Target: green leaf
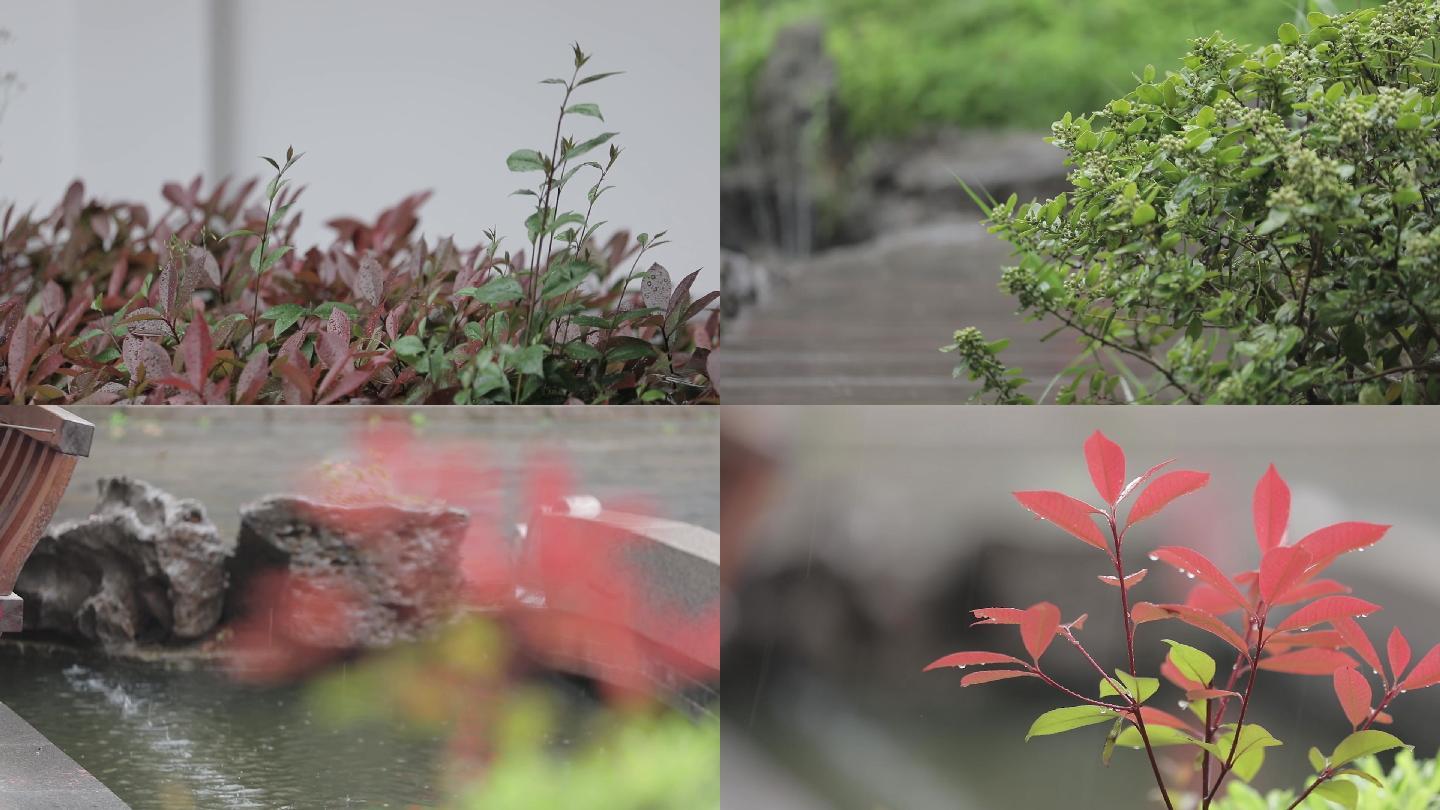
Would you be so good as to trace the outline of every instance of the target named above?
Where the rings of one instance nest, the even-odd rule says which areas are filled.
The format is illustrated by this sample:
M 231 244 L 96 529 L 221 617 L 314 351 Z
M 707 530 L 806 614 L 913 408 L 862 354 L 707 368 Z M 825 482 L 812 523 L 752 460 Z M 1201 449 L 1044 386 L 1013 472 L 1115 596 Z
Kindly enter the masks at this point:
M 1361 757 L 1400 747 L 1405 747 L 1405 743 L 1390 733 L 1373 729 L 1368 729 L 1353 733 L 1339 743 L 1329 759 L 1334 767 L 1343 765 Z
M 1297 26 L 1292 23 L 1286 22 L 1279 26 L 1278 33 L 1278 39 L 1282 44 L 1291 45 L 1298 43 L 1300 39 L 1300 32 Z
M 533 376 L 539 376 L 543 374 L 543 362 L 547 354 L 546 347 L 542 344 L 537 344 L 516 352 L 511 357 L 513 366 L 522 374 Z
M 1160 747 L 1190 744 L 1196 744 L 1196 740 L 1187 734 L 1182 729 L 1166 726 L 1151 725 L 1147 725 L 1147 733 L 1152 747 Z M 1116 741 L 1117 745 L 1138 749 L 1144 747 L 1144 740 L 1140 735 L 1137 727 L 1131 725 L 1121 732 Z
M 266 255 L 258 270 L 263 273 L 267 271 L 272 267 L 284 256 L 293 250 L 293 246 L 286 245 L 274 249 Z
M 1150 698 L 1159 689 L 1160 681 L 1156 678 L 1141 677 L 1138 680 L 1126 672 L 1117 668 L 1116 673 L 1117 679 L 1123 688 L 1132 696 L 1142 703 Z M 1118 694 L 1114 689 L 1109 679 L 1101 679 L 1099 693 L 1100 697 L 1114 696 Z
M 615 132 L 608 132 L 602 134 L 582 143 L 576 145 L 566 152 L 564 156 L 564 161 L 569 162 L 586 154 L 598 147 L 607 143 L 619 134 Z
M 598 105 L 591 103 L 582 103 L 570 106 L 564 111 L 568 114 L 573 114 L 593 117 L 602 120 L 603 122 L 604 118 Z
M 573 341 L 564 345 L 564 350 L 566 354 L 576 360 L 584 362 L 590 362 L 602 359 L 601 353 L 593 347 L 581 341 Z
M 1354 769 L 1344 769 L 1336 772 L 1336 776 L 1352 776 L 1357 777 L 1369 782 L 1379 788 L 1383 790 L 1386 786 L 1385 782 L 1376 776 L 1365 771 Z
M 636 339 L 608 349 L 605 353 L 605 360 L 610 363 L 621 362 L 628 362 L 634 360 L 654 357 L 658 355 L 657 349 L 652 345 Z
M 419 337 L 412 335 L 407 335 L 394 342 L 392 348 L 399 357 L 408 361 L 414 360 L 422 356 L 425 352 L 425 344 Z
M 1400 114 L 1396 121 L 1396 127 L 1401 130 L 1414 130 L 1421 126 L 1422 120 L 1419 114 L 1412 112 Z
M 518 301 L 524 297 L 523 289 L 517 280 L 510 276 L 502 276 L 491 280 L 479 288 L 467 287 L 457 292 L 456 297 L 471 298 L 481 303 L 493 306 Z
M 507 166 L 510 171 L 519 173 L 535 171 L 545 171 L 545 159 L 538 151 L 531 149 L 522 149 L 514 152 L 507 158 Z
M 1110 762 L 1119 736 L 1122 730 L 1124 722 L 1124 717 L 1117 717 L 1107 735 L 1106 740 L 1102 749 L 1102 764 L 1108 766 Z
M 1323 755 L 1318 748 L 1312 746 L 1307 754 L 1309 762 L 1313 770 L 1318 773 L 1324 770 L 1326 766 L 1326 761 Z
M 1164 640 L 1172 647 L 1167 658 L 1186 678 L 1200 683 L 1207 686 L 1211 684 L 1216 670 L 1216 663 L 1209 655 L 1198 649 L 1169 639 Z
M 1025 740 L 1038 736 L 1051 735 L 1087 726 L 1110 721 L 1116 717 L 1116 711 L 1088 705 L 1054 709 L 1046 712 L 1036 719 L 1027 733 Z
M 1414 187 L 1406 187 L 1395 191 L 1392 195 L 1392 199 L 1396 205 L 1402 208 L 1409 207 L 1418 203 L 1424 198 L 1419 189 Z
M 623 74 L 622 70 L 591 75 L 584 78 L 575 84 L 577 88 L 581 86 L 597 82 L 607 78 Z
M 326 302 L 314 307 L 313 313 L 316 317 L 327 320 L 335 309 L 339 309 L 346 313 L 353 321 L 359 319 L 359 311 L 357 307 L 349 303 L 333 302 Z
M 308 314 L 308 310 L 304 307 L 297 304 L 284 304 L 271 308 L 260 316 L 261 320 L 267 320 L 274 321 L 274 337 L 278 338 Z
M 1157 218 L 1157 212 L 1153 205 L 1147 203 L 1143 203 L 1136 207 L 1132 215 L 1132 224 L 1139 226 L 1151 223 Z
M 1323 783 L 1316 787 L 1314 794 L 1351 810 L 1357 807 L 1359 799 L 1359 793 L 1355 784 L 1347 781 L 1340 781 L 1332 780 Z
M 1234 725 L 1225 726 L 1227 730 L 1215 742 L 1209 743 L 1198 741 L 1194 744 L 1208 751 L 1221 760 L 1228 760 L 1233 749 L 1237 749 L 1234 764 L 1234 773 L 1244 781 L 1250 781 L 1263 765 L 1266 748 L 1284 744 L 1275 738 L 1264 727 L 1251 723 L 1244 726 L 1239 744 L 1235 743 Z
M 483 325 L 480 323 L 472 321 L 465 324 L 462 331 L 469 340 L 478 341 L 485 339 L 485 333 Z
M 87 342 L 92 338 L 104 336 L 105 331 L 97 329 L 91 329 L 74 339 L 68 346 L 70 349 L 76 347 L 83 343 Z

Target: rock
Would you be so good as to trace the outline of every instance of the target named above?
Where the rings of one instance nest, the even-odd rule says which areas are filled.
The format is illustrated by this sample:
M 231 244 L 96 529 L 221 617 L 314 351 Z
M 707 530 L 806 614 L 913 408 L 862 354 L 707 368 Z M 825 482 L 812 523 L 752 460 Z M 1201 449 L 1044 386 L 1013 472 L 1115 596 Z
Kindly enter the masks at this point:
M 982 214 L 957 178 L 981 195 L 1003 200 L 1013 193 L 1023 200 L 1052 197 L 1069 189 L 1063 152 L 1045 141 L 1040 132 L 1000 132 L 941 129 L 899 139 L 877 141 L 862 148 L 848 168 L 836 240 L 842 244 L 870 240 L 888 233 L 953 218 L 958 214 L 979 218 Z
M 722 314 L 728 324 L 734 324 L 742 313 L 767 301 L 771 290 L 771 276 L 764 265 L 742 254 L 729 251 L 722 251 L 722 288 L 725 292 L 722 301 Z
M 273 496 L 242 507 L 238 547 L 228 567 L 232 585 L 227 614 L 239 616 L 264 608 L 254 603 L 255 594 L 265 594 L 265 575 L 287 574 L 317 585 L 353 593 L 355 597 L 335 606 L 345 615 L 305 641 L 313 646 L 344 649 L 380 647 L 417 637 L 453 611 L 462 581 L 460 549 L 469 524 L 469 515 L 460 509 L 390 504 L 362 505 L 335 505 L 301 497 Z M 336 626 L 343 628 L 339 636 L 328 634 Z
M 53 632 L 75 639 L 112 644 L 190 640 L 209 634 L 220 619 L 226 591 L 225 562 L 234 551 L 234 539 L 222 539 L 199 502 L 178 498 L 138 479 L 106 478 L 99 481 L 99 502 L 91 517 L 50 527 L 18 578 L 15 591 L 25 599 L 27 631 Z
M 837 71 L 825 48 L 825 29 L 819 22 L 802 22 L 780 31 L 751 89 L 746 125 L 735 160 L 722 181 L 722 244 L 742 249 L 757 243 L 775 246 L 788 255 L 806 255 L 816 244 L 824 242 L 821 202 L 833 187 L 827 168 L 835 162 L 833 137 L 839 130 L 834 121 L 837 115 Z

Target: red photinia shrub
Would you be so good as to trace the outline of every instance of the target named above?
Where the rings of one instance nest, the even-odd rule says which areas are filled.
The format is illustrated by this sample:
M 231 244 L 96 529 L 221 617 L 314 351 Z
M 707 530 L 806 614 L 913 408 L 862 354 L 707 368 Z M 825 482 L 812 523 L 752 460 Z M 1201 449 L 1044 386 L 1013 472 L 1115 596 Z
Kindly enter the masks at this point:
M 1322 575 L 1341 555 L 1375 545 L 1390 527 L 1351 521 L 1318 529 L 1289 544 L 1290 490 L 1272 464 L 1259 481 L 1253 498 L 1253 524 L 1259 552 L 1258 568 L 1230 576 L 1195 549 L 1177 546 L 1154 548 L 1147 558 L 1170 565 L 1195 582 L 1183 603 L 1134 602 L 1133 593 L 1149 569 L 1129 570 L 1123 552 L 1129 531 L 1177 498 L 1205 486 L 1210 475 L 1191 471 L 1161 472 L 1170 462 L 1158 464 L 1127 483 L 1125 458 L 1121 448 L 1098 431 L 1085 442 L 1085 454 L 1100 506 L 1050 491 L 1013 493 L 1026 509 L 1107 555 L 1109 571 L 1099 581 L 1118 590 L 1128 660 L 1112 673 L 1099 664 L 1078 638 L 1087 616 L 1064 621 L 1060 609 L 1046 601 L 1024 609 L 999 607 L 975 609 L 976 624 L 1017 625 L 1027 658 L 982 651 L 958 652 L 938 659 L 925 669 L 994 666 L 962 677 L 962 687 L 1014 678 L 1036 678 L 1065 695 L 1074 704 L 1044 713 L 1031 726 L 1027 738 L 1108 723 L 1102 751 L 1106 763 L 1116 745 L 1145 750 L 1166 807 L 1175 807 L 1180 790 L 1208 808 L 1230 774 L 1249 782 L 1264 763 L 1265 749 L 1282 743 L 1247 717 L 1259 671 L 1330 677 L 1350 732 L 1328 756 L 1312 746 L 1308 757 L 1316 774 L 1291 808 L 1313 793 L 1343 803 L 1355 788 L 1336 776 L 1366 776 L 1345 766 L 1359 757 L 1403 746 L 1398 738 L 1372 726 L 1391 722 L 1387 710 L 1402 693 L 1440 683 L 1440 644 L 1410 667 L 1411 646 L 1397 627 L 1390 634 L 1384 663 L 1357 620 L 1382 609 L 1377 604 L 1349 595 L 1349 588 Z M 1217 637 L 1234 651 L 1233 665 L 1225 672 L 1207 652 L 1172 640 L 1157 678 L 1142 675 L 1136 664 L 1136 629 L 1140 624 L 1175 619 Z M 1076 648 L 1101 677 L 1095 698 L 1060 683 L 1044 670 L 1040 659 L 1057 638 Z M 1166 786 L 1155 750 L 1174 746 L 1193 758 L 1188 784 Z M 1182 693 L 1191 718 L 1144 705 L 1161 687 L 1162 678 Z M 1362 663 L 1374 674 L 1378 690 L 1359 668 Z M 1129 499 L 1133 502 L 1123 522 L 1119 507 Z
M 506 161 L 513 172 L 536 176 L 537 211 L 525 222 L 525 247 L 508 253 L 494 230 L 476 247 L 418 238 L 418 210 L 430 194 L 411 196 L 370 223 L 352 219 L 333 220 L 334 242 L 305 249 L 295 244 L 300 192 L 288 178 L 301 155 L 265 160 L 275 171 L 270 183 L 165 185 L 165 212 L 89 199 L 77 181 L 54 210 L 43 216 L 8 208 L 0 219 L 0 403 L 266 404 L 403 403 L 411 404 L 708 402 L 717 399 L 707 361 L 719 337 L 718 292 L 691 296 L 697 272 L 676 283 L 658 263 L 646 270 L 640 260 L 665 242 L 664 233 L 598 240 L 596 205 L 622 152 L 605 133 L 587 140 L 558 137 L 551 155 L 522 149 Z M 577 50 L 565 97 L 608 74 L 580 77 L 588 56 Z M 589 103 L 564 106 L 557 124 L 601 117 L 598 106 Z

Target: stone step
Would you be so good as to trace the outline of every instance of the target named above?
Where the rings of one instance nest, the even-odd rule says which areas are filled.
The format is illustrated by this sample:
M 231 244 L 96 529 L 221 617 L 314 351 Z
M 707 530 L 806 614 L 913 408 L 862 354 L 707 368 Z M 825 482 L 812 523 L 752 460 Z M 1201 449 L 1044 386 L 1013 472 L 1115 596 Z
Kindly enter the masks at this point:
M 128 806 L 93 776 L 7 707 L 0 703 L 0 806 L 9 810 L 127 810 Z

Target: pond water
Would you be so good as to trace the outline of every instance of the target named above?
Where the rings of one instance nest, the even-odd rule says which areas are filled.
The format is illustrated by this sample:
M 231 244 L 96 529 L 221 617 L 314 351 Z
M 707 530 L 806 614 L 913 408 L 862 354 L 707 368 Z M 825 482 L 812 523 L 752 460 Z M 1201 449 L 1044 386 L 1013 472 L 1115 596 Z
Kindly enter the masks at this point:
M 443 741 L 376 725 L 334 727 L 311 712 L 303 688 L 243 688 L 207 670 L 114 660 L 78 651 L 0 643 L 0 702 L 5 703 L 137 810 L 177 808 L 400 808 L 437 806 L 442 796 L 437 780 Z

